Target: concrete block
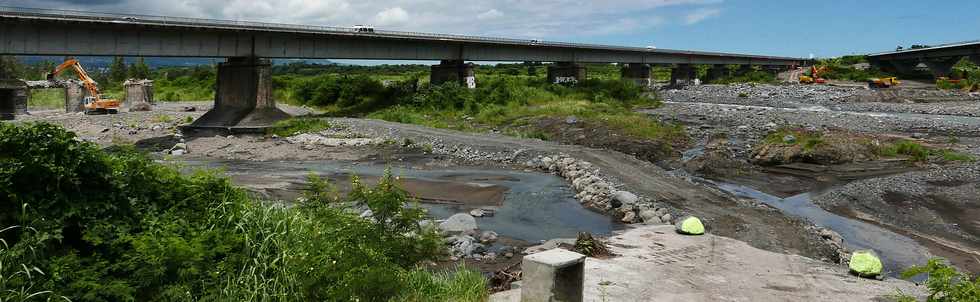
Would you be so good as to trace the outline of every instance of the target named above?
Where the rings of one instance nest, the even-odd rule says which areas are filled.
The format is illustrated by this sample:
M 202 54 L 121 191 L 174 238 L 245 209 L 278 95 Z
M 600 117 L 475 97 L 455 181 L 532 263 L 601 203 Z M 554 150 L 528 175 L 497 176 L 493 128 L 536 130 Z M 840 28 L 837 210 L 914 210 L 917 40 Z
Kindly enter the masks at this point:
M 583 292 L 585 256 L 581 254 L 561 249 L 554 249 L 523 257 L 522 268 L 523 278 L 521 288 L 521 302 L 549 302 L 553 301 L 572 302 L 583 302 Z

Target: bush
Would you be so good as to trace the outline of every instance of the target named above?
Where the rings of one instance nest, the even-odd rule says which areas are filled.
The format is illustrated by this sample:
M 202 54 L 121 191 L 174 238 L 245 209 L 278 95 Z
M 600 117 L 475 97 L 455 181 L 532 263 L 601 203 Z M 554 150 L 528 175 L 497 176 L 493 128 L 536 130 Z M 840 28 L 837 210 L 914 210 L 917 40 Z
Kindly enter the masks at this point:
M 943 259 L 935 258 L 928 261 L 927 265 L 911 267 L 902 273 L 902 278 L 909 279 L 922 274 L 929 275 L 925 282 L 930 294 L 927 298 L 926 302 L 937 302 L 980 301 L 980 278 L 973 277 L 961 272 L 957 271 L 954 267 L 947 265 Z M 900 301 L 916 301 L 912 297 L 900 295 Z
M 486 283 L 465 270 L 451 275 L 432 276 L 414 268 L 420 261 L 432 259 L 442 253 L 442 241 L 434 230 L 421 227 L 418 222 L 425 213 L 418 207 L 406 207 L 407 195 L 395 186 L 389 173 L 373 188 L 356 183 L 346 203 L 330 198 L 314 197 L 294 208 L 257 203 L 226 179 L 204 171 L 187 177 L 130 149 L 108 153 L 62 129 L 48 124 L 0 125 L 0 225 L 17 226 L 0 232 L 0 301 L 24 299 L 23 293 L 39 293 L 40 297 L 67 297 L 74 301 L 112 301 L 275 300 L 279 301 L 340 300 L 387 301 L 428 289 L 412 287 L 424 283 L 449 295 L 477 296 Z M 345 210 L 343 204 L 363 204 L 375 212 L 375 220 L 363 219 Z M 310 196 L 325 196 L 322 183 L 312 186 Z

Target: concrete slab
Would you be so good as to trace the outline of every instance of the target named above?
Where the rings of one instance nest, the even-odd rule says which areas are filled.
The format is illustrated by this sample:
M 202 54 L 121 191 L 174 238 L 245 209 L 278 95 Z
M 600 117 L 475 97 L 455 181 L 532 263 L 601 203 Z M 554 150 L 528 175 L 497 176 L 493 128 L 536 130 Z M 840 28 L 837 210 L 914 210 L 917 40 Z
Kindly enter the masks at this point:
M 708 234 L 703 236 L 684 236 L 675 233 L 672 226 L 645 226 L 623 232 L 609 239 L 610 250 L 620 256 L 609 259 L 587 258 L 585 265 L 584 301 L 878 301 L 899 291 L 921 297 L 924 289 L 904 280 L 888 279 L 882 281 L 863 279 L 849 275 L 845 267 L 799 256 L 775 253 L 754 248 L 743 242 Z M 520 290 L 513 290 L 492 295 L 491 301 L 520 301 Z
M 528 261 L 538 263 L 555 268 L 563 268 L 583 262 L 585 260 L 585 256 L 581 254 L 562 249 L 558 249 L 554 249 L 524 257 L 524 261 Z

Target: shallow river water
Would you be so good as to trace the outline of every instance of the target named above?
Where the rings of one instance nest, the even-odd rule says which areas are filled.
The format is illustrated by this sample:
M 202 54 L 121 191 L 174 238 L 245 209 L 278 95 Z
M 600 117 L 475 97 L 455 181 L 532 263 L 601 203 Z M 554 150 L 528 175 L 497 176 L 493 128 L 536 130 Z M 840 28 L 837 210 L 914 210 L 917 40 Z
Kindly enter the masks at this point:
M 506 170 L 462 168 L 458 169 L 433 169 L 419 170 L 399 168 L 392 168 L 393 175 L 423 185 L 430 194 L 454 193 L 439 190 L 476 190 L 491 186 L 498 186 L 503 188 L 503 202 L 491 207 L 497 211 L 493 217 L 476 218 L 481 230 L 493 230 L 502 236 L 532 242 L 557 238 L 574 238 L 581 230 L 604 236 L 622 227 L 607 216 L 585 209 L 577 201 L 572 190 L 563 179 L 549 174 Z M 350 175 L 357 175 L 365 179 L 378 177 L 384 173 L 386 166 L 335 161 L 181 161 L 186 167 L 205 167 L 222 169 L 237 185 L 299 191 L 310 172 L 342 182 L 348 180 Z M 446 203 L 421 203 L 435 219 L 443 219 L 457 213 L 464 213 L 481 206 Z

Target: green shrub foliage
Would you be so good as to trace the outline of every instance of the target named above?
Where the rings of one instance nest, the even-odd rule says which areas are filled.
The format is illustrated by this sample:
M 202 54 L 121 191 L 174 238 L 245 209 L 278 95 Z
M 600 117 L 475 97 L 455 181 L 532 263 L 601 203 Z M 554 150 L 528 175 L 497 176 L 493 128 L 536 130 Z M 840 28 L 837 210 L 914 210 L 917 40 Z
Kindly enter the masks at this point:
M 407 197 L 387 174 L 375 188 L 357 184 L 346 202 L 324 197 L 327 186 L 320 181 L 311 186 L 310 199 L 297 206 L 266 204 L 251 200 L 248 195 L 215 173 L 199 172 L 187 177 L 132 150 L 105 151 L 56 126 L 46 124 L 0 125 L 0 226 L 0 252 L 0 301 L 67 298 L 73 301 L 347 301 L 387 301 L 431 291 L 447 295 L 465 295 L 464 302 L 485 298 L 485 281 L 465 271 L 436 276 L 414 268 L 420 261 L 432 259 L 441 253 L 441 240 L 433 230 L 420 227 L 419 221 L 426 214 L 417 207 L 406 207 Z M 365 205 L 375 213 L 373 219 L 360 218 L 343 206 L 351 204 Z

